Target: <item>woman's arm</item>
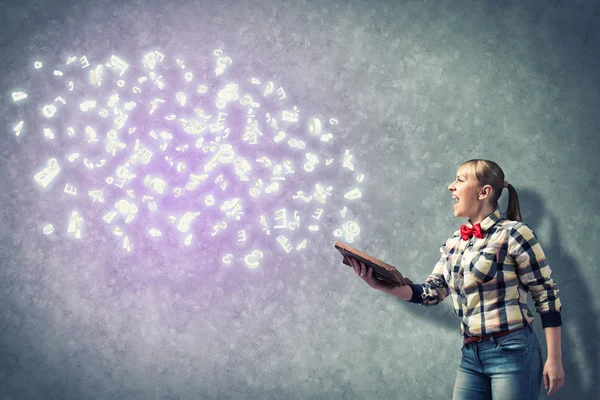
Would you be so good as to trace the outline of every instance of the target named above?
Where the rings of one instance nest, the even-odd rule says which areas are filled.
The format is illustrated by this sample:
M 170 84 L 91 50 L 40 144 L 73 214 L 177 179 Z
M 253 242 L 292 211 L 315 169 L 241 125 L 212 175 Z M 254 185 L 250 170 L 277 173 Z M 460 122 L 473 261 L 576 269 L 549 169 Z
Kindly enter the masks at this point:
M 413 293 L 411 286 L 407 285 L 396 287 L 390 285 L 384 287 L 380 290 L 386 293 L 390 294 L 403 300 L 408 301 L 412 299 Z
M 547 395 L 551 395 L 560 389 L 564 382 L 564 371 L 562 365 L 561 342 L 561 327 L 558 326 L 544 328 L 547 346 L 547 359 L 544 366 L 543 375 L 544 387 L 548 390 Z
M 561 344 L 561 326 L 556 326 L 554 327 L 548 327 L 544 329 L 546 339 L 547 347 L 547 358 L 558 361 L 562 361 Z

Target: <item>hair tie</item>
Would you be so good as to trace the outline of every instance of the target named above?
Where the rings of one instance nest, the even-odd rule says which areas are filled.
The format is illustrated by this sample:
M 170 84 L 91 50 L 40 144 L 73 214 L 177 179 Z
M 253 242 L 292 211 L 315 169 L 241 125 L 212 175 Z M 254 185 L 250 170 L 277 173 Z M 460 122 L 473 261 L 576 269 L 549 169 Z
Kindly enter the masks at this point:
M 508 186 L 508 182 L 506 181 L 504 181 L 504 188 L 507 188 Z

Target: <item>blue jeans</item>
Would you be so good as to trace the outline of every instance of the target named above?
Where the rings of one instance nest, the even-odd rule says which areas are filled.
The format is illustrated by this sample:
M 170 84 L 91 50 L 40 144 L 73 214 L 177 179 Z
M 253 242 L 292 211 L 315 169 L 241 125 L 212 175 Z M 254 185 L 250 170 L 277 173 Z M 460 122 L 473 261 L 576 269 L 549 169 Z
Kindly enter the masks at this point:
M 462 345 L 462 357 L 454 388 L 453 400 L 538 400 L 541 391 L 543 364 L 541 350 L 536 336 L 531 326 L 527 326 L 509 334 L 497 338 L 493 338 Z

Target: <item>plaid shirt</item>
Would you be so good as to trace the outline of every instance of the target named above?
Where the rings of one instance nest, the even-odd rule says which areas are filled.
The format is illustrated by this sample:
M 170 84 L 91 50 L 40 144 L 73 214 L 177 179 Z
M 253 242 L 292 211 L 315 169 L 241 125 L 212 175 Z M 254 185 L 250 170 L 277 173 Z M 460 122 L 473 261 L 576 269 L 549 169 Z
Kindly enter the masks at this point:
M 501 218 L 500 213 L 497 209 L 481 222 L 482 238 L 471 237 L 467 242 L 461 238 L 459 229 L 440 248 L 441 258 L 423 284 L 412 284 L 413 298 L 409 301 L 427 306 L 436 305 L 450 294 L 455 312 L 461 319 L 461 333 L 470 336 L 482 336 L 501 331 L 517 329 L 531 323 L 535 319 L 527 306 L 527 291 L 531 292 L 535 305 L 536 311 L 540 314 L 543 327 L 561 326 L 561 303 L 558 296 L 559 288 L 551 277 L 551 270 L 535 234 L 526 224 Z M 467 226 L 472 227 L 472 223 L 466 222 Z

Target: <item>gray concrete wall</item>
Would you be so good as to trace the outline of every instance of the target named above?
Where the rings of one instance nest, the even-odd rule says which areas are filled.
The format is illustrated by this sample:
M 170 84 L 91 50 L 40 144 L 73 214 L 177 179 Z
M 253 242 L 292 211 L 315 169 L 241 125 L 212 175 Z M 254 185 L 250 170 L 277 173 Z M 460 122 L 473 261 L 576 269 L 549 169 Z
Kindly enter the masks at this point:
M 38 1 L 0 2 L 1 120 L 4 134 L 0 136 L 0 399 L 450 399 L 460 356 L 459 322 L 448 301 L 429 310 L 372 290 L 343 265 L 332 246 L 341 220 L 337 213 L 344 204 L 362 230 L 353 245 L 394 265 L 414 282 L 422 282 L 438 260 L 438 247 L 465 221 L 454 218 L 448 187 L 459 164 L 473 157 L 498 161 L 519 195 L 523 219 L 537 234 L 558 282 L 563 306 L 562 350 L 566 382 L 554 399 L 593 398 L 598 392 L 600 298 L 598 294 L 599 150 L 600 7 L 593 1 L 329 1 L 73 1 Z M 134 241 L 130 255 L 100 219 L 120 195 L 111 192 L 104 207 L 87 199 L 84 192 L 103 185 L 102 176 L 66 166 L 61 177 L 79 185 L 79 198 L 63 194 L 64 180 L 44 191 L 32 179 L 49 157 L 64 157 L 75 148 L 93 153 L 81 137 L 72 143 L 63 132 L 55 140 L 44 139 L 41 106 L 66 90 L 50 73 L 70 55 L 87 55 L 93 67 L 116 53 L 133 64 L 129 81 L 138 77 L 143 53 L 162 50 L 173 74 L 178 56 L 217 92 L 224 81 L 215 79 L 213 49 L 222 48 L 233 60 L 227 79 L 236 83 L 256 75 L 285 87 L 289 106 L 298 105 L 303 125 L 296 135 L 311 141 L 306 129 L 309 118 L 338 118 L 339 125 L 325 127 L 335 135 L 331 143 L 310 142 L 311 153 L 341 159 L 346 148 L 352 152 L 357 173 L 365 173 L 361 199 L 350 201 L 339 196 L 354 183 L 340 165 L 292 182 L 260 205 L 271 214 L 280 207 L 293 208 L 290 198 L 300 186 L 326 181 L 336 187 L 336 200 L 327 204 L 325 217 L 303 251 L 283 252 L 272 236 L 253 236 L 266 257 L 258 269 L 220 264 L 224 251 L 244 255 L 253 245 L 240 248 L 234 238 L 210 241 L 208 212 L 194 222 L 199 240 L 186 248 L 165 218 L 171 212 L 182 211 L 175 203 L 163 205 L 158 223 L 145 210 L 128 230 Z M 73 241 L 65 231 L 72 208 L 84 215 L 83 238 Z M 152 222 L 167 231 L 162 248 L 144 234 Z M 57 117 L 60 123 L 81 123 L 81 114 L 74 105 Z M 91 96 L 105 102 L 112 84 L 99 91 L 89 87 Z M 15 104 L 10 97 L 18 89 L 30 93 L 25 102 Z M 545 339 L 538 314 L 534 326 L 545 353 Z M 48 237 L 41 232 L 46 223 L 54 223 L 57 231 Z M 21 119 L 27 123 L 19 138 L 12 129 Z M 268 149 L 274 158 L 299 154 Z M 154 122 L 138 117 L 137 123 L 149 130 Z M 247 214 L 256 218 L 259 207 L 248 207 Z M 506 192 L 500 200 L 501 212 L 507 207 Z M 173 103 L 176 85 L 166 88 Z M 32 68 L 37 59 L 44 61 L 42 70 Z

